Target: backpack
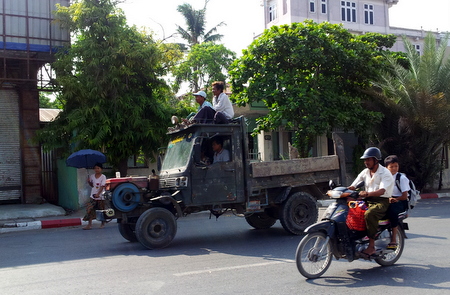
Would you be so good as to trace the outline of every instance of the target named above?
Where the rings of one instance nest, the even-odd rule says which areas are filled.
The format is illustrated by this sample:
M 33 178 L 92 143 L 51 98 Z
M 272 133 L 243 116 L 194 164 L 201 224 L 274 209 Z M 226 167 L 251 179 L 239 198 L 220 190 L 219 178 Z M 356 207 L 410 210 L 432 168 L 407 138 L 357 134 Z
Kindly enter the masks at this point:
M 420 193 L 421 192 L 417 190 L 413 182 L 409 179 L 408 178 L 409 182 L 410 189 L 408 192 L 408 204 L 410 209 L 413 209 L 415 206 L 419 197 Z M 395 182 L 398 189 L 401 191 L 400 186 L 400 178 L 403 173 L 397 173 Z

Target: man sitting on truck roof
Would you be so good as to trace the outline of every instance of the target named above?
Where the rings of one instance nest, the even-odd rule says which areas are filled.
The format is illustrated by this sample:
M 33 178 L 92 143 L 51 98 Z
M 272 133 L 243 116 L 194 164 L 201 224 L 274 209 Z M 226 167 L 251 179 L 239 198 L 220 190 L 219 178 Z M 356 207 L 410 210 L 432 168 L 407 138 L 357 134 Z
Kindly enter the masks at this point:
M 230 154 L 228 150 L 223 148 L 223 139 L 219 137 L 217 137 L 212 140 L 212 148 L 214 152 L 213 163 L 220 162 L 225 162 L 230 161 Z
M 208 116 L 203 118 L 201 117 L 203 116 L 197 116 L 197 115 L 202 109 L 207 107 L 209 108 L 208 113 L 212 113 L 209 117 L 211 117 L 211 123 L 215 112 L 212 108 L 213 107 L 211 103 L 206 100 L 207 95 L 204 91 L 200 91 L 192 94 L 196 97 L 195 98 L 196 101 L 199 105 L 197 111 L 197 113 L 193 113 L 189 114 L 186 118 L 185 122 L 190 121 L 194 121 L 194 120 L 200 123 L 208 123 L 206 120 Z
M 212 90 L 214 95 L 213 99 L 213 103 L 212 107 L 205 106 L 201 108 L 193 118 L 193 121 L 197 123 L 204 123 L 225 124 L 230 122 L 234 115 L 234 112 L 232 104 L 227 95 L 223 93 L 224 89 L 224 83 L 220 81 L 216 81 L 212 83 Z

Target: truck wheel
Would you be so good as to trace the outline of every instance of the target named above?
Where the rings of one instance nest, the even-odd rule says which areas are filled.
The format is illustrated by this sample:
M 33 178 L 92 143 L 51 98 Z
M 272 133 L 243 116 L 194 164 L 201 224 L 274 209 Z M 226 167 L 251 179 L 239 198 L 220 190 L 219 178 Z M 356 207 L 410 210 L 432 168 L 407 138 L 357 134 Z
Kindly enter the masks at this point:
M 141 244 L 149 249 L 154 249 L 166 247 L 172 241 L 176 234 L 177 228 L 175 217 L 169 210 L 163 208 L 155 207 L 144 212 L 139 218 L 136 224 L 136 229 L 135 231 L 137 239 Z
M 246 220 L 249 225 L 256 229 L 267 229 L 273 226 L 275 223 L 277 219 L 274 218 L 268 215 L 268 214 L 264 212 L 262 213 L 254 213 L 250 215 L 245 217 Z
M 119 231 L 122 236 L 122 237 L 131 242 L 137 242 L 135 231 L 134 233 L 135 225 L 126 224 L 118 223 L 118 227 Z
M 297 235 L 303 234 L 305 229 L 310 225 L 314 224 L 317 220 L 318 216 L 318 209 L 316 201 L 310 194 L 303 192 L 296 192 L 288 197 L 286 201 L 282 204 L 280 217 L 280 221 L 284 229 L 288 232 Z

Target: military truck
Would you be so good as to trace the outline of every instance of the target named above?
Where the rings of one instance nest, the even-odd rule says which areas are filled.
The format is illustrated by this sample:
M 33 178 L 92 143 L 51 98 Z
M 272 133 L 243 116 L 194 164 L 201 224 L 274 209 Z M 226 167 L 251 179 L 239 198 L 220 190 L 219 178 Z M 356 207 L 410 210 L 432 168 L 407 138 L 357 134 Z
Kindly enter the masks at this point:
M 124 238 L 130 241 L 138 241 L 144 246 L 150 249 L 166 247 L 173 240 L 177 231 L 177 219 L 184 218 L 190 214 L 205 211 L 213 215 L 217 218 L 231 209 L 236 215 L 241 216 L 255 229 L 266 229 L 272 227 L 279 219 L 284 229 L 292 234 L 301 235 L 305 228 L 317 221 L 318 215 L 317 199 L 321 199 L 328 188 L 329 179 L 342 182 L 342 164 L 337 155 L 265 162 L 250 160 L 249 154 L 247 128 L 244 117 L 234 118 L 229 124 L 195 124 L 170 128 L 168 133 L 170 137 L 158 175 L 154 174 L 147 177 L 125 177 L 108 179 L 105 194 L 110 201 L 112 209 L 98 213 L 98 219 L 117 218 L 119 231 Z M 229 161 L 213 162 L 212 141 L 219 139 L 230 156 Z

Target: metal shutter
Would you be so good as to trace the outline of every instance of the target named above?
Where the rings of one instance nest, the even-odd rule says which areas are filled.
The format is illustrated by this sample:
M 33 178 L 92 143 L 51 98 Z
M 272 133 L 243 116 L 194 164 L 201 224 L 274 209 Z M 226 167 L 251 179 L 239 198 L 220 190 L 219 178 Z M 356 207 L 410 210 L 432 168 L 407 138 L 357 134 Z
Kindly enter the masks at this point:
M 22 187 L 21 173 L 20 131 L 19 126 L 19 99 L 15 90 L 4 90 L 0 89 L 0 202 L 5 201 L 20 200 Z

